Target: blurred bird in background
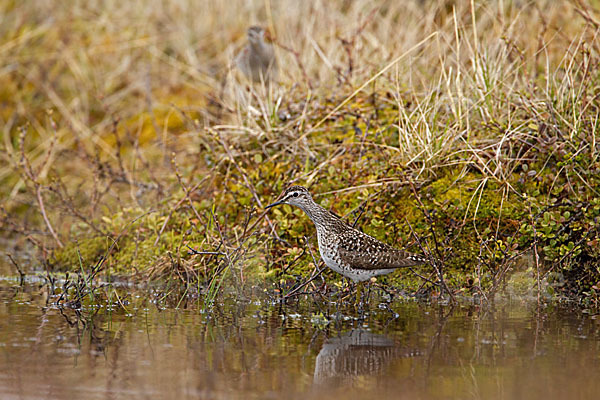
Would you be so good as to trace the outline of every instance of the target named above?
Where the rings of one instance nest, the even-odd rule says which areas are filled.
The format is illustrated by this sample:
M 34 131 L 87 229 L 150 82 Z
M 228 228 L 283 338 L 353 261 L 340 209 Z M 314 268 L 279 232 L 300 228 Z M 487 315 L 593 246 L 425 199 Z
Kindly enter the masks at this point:
M 268 82 L 274 80 L 277 76 L 277 63 L 273 46 L 269 43 L 265 42 L 265 38 L 268 34 L 261 26 L 251 26 L 247 31 L 248 42 L 235 59 L 235 65 L 243 72 L 246 77 L 254 82 Z

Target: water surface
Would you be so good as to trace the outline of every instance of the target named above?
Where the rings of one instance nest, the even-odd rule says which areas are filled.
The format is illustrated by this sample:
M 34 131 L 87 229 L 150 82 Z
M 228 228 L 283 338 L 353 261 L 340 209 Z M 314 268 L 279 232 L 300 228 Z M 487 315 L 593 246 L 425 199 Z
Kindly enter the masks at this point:
M 190 303 L 187 309 L 163 308 L 143 294 L 132 294 L 124 309 L 115 305 L 81 310 L 61 309 L 48 302 L 47 289 L 35 282 L 20 286 L 17 279 L 0 281 L 0 399 L 248 399 L 328 399 L 341 396 L 348 399 L 596 399 L 600 391 L 600 322 L 596 317 L 571 308 L 547 307 L 538 310 L 535 304 L 508 302 L 484 309 L 469 305 L 453 307 L 401 302 L 392 304 L 393 313 L 373 304 L 361 320 L 351 307 L 337 308 L 336 304 L 300 302 L 283 307 L 266 301 L 226 299 L 204 312 Z

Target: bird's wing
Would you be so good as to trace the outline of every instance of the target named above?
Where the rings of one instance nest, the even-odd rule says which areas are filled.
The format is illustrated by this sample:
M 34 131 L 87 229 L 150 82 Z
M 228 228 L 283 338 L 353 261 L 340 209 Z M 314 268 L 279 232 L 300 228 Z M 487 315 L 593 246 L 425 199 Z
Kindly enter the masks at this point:
M 364 233 L 357 230 L 348 231 L 339 235 L 338 250 L 341 261 L 357 269 L 369 270 L 384 269 L 392 269 L 413 266 L 426 263 L 427 259 L 423 257 L 401 250 L 393 248 Z

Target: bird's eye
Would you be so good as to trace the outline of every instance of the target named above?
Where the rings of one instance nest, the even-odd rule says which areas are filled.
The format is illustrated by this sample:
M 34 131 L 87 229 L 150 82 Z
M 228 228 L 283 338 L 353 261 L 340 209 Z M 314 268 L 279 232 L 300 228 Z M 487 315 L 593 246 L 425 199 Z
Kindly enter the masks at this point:
M 299 193 L 297 192 L 295 192 L 291 195 L 294 197 L 298 197 L 299 195 Z

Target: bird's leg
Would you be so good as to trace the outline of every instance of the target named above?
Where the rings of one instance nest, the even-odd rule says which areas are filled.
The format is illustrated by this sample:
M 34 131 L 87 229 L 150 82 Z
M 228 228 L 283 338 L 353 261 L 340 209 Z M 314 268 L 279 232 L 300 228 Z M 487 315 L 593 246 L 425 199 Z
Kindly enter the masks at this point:
M 362 287 L 363 283 L 359 281 L 359 282 L 356 283 L 357 287 L 356 292 L 356 302 L 355 304 L 356 308 L 357 308 L 362 305 Z

